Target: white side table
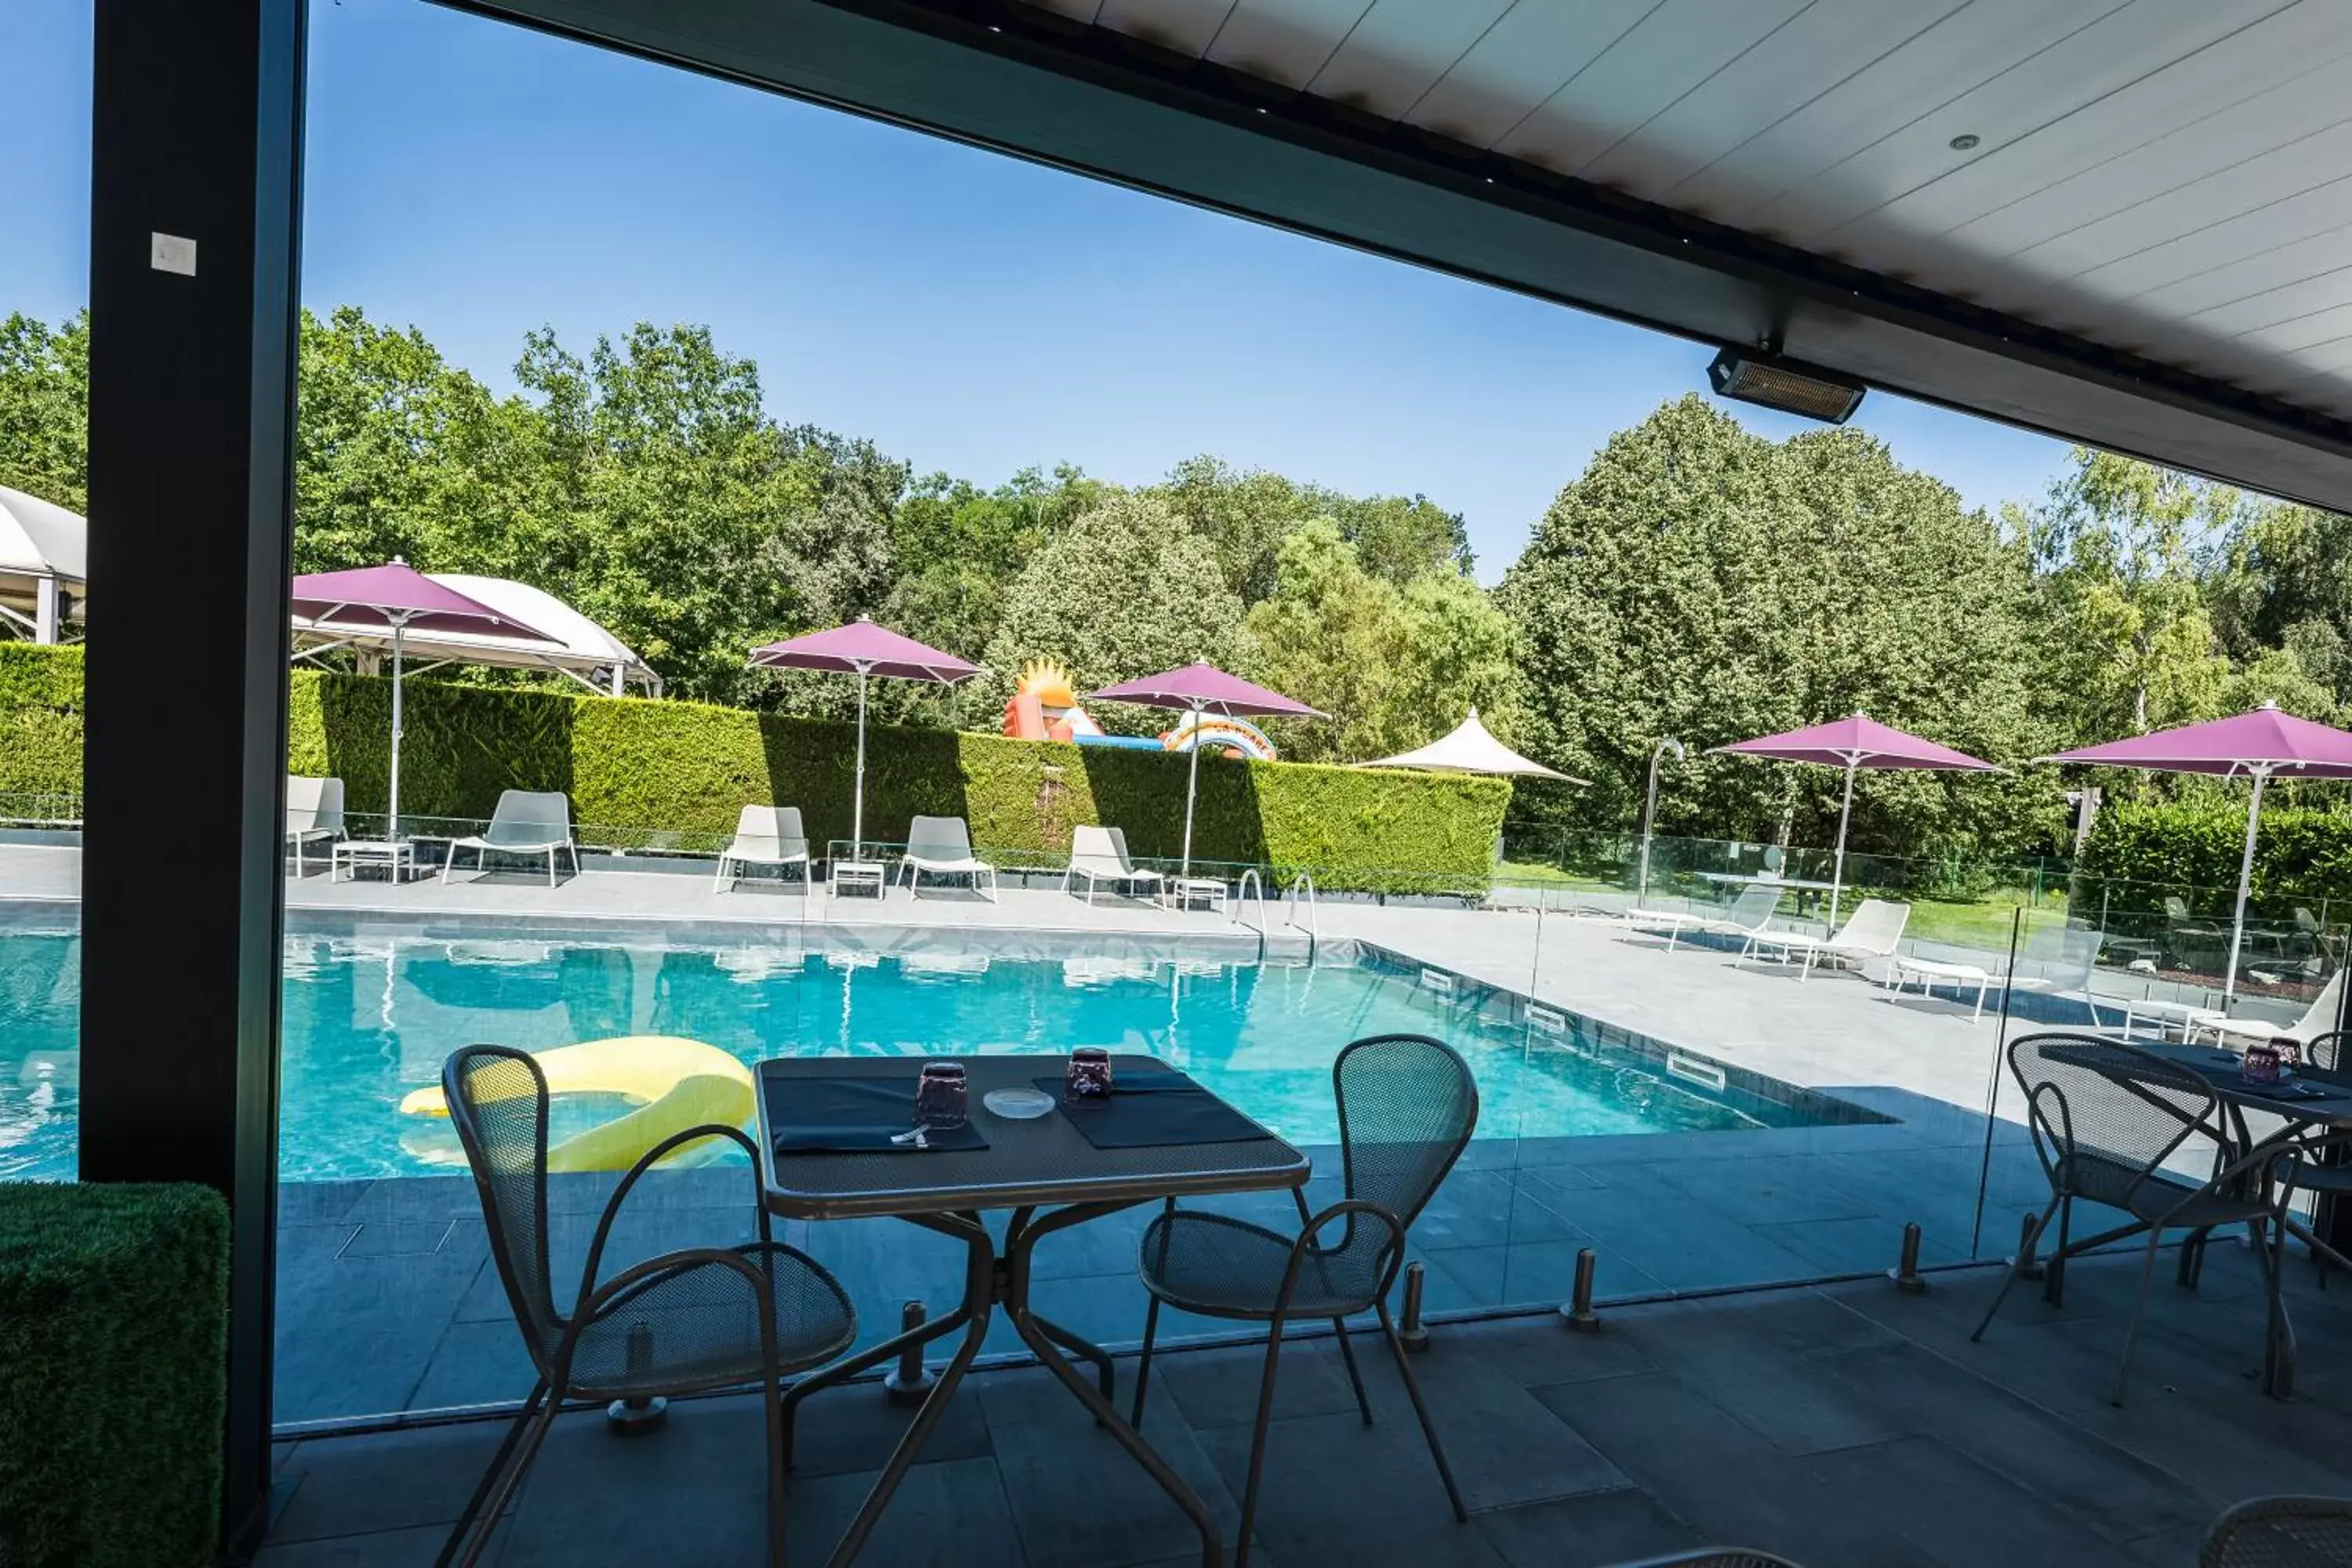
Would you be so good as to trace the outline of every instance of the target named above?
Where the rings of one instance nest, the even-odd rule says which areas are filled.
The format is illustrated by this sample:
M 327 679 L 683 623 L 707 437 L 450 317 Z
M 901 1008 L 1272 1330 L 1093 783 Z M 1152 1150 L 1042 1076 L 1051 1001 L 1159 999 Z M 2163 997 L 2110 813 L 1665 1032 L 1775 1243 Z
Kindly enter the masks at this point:
M 888 869 L 881 863 L 858 860 L 834 861 L 830 866 L 828 886 L 832 896 L 837 897 L 853 889 L 869 889 L 877 901 L 885 896 Z
M 371 866 L 383 868 L 392 881 L 406 880 L 416 866 L 413 846 L 406 842 L 345 840 L 335 842 L 331 850 L 331 881 L 341 880 L 347 871 L 356 880 L 360 868 Z
M 1170 895 L 1174 907 L 1181 910 L 1190 910 L 1197 900 L 1206 902 L 1212 912 L 1223 912 L 1225 907 L 1228 892 L 1227 884 L 1221 879 L 1179 878 L 1171 880 L 1169 886 Z

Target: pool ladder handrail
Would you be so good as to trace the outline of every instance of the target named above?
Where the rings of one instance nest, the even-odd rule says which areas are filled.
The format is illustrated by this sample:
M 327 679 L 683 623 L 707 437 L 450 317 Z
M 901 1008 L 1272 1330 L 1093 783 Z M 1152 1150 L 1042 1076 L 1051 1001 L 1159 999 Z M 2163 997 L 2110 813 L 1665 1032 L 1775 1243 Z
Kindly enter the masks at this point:
M 1283 910 L 1283 924 L 1307 931 L 1309 937 L 1309 957 L 1311 962 L 1319 944 L 1319 920 L 1316 887 L 1310 872 L 1301 870 L 1293 879 L 1286 890 Z M 1302 926 L 1296 916 L 1296 908 L 1303 904 L 1308 921 Z
M 1234 894 L 1230 905 L 1229 921 L 1243 922 L 1247 900 L 1254 892 L 1257 902 L 1257 919 L 1254 927 L 1260 938 L 1260 955 L 1263 959 L 1268 935 L 1266 913 L 1267 910 L 1264 880 L 1256 868 L 1245 868 L 1236 883 Z

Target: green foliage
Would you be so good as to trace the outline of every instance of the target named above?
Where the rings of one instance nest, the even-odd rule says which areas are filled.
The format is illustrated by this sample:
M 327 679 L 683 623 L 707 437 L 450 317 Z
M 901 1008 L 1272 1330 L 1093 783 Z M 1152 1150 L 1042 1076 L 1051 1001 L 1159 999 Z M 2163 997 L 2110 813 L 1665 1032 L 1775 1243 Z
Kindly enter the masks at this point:
M 1034 555 L 1006 592 L 1002 620 L 982 661 L 987 674 L 970 682 L 964 710 L 966 723 L 995 725 L 1023 664 L 1043 655 L 1066 664 L 1080 691 L 1203 659 L 1238 672 L 1252 665 L 1240 600 L 1223 585 L 1215 553 L 1205 541 L 1183 525 L 1163 501 L 1144 495 L 1118 494 L 1103 500 Z M 1087 710 L 1106 731 L 1142 735 L 1165 728 L 1170 716 L 1123 704 L 1096 704 Z
M 2028 564 L 1980 513 L 1967 512 L 1948 486 L 1899 466 L 1875 439 L 1848 429 L 1805 435 L 1776 447 L 1693 395 L 1664 406 L 1640 426 L 1614 437 L 1554 504 L 1497 594 L 1524 639 L 1530 754 L 1595 784 L 1559 803 L 1590 821 L 1614 826 L 1638 818 L 1651 749 L 1661 735 L 1682 738 L 1693 755 L 1670 768 L 1660 801 L 1660 830 L 1826 845 L 1833 835 L 1843 778 L 1832 771 L 1700 755 L 1702 748 L 1823 721 L 1858 710 L 1981 756 L 2011 762 L 2052 748 L 2032 708 Z M 2014 852 L 2042 839 L 2062 810 L 2054 774 L 1960 778 L 1923 773 L 1864 774 L 1857 783 L 1852 840 L 1855 849 Z
M 226 1204 L 211 1189 L 185 1185 L 0 1184 L 0 1363 L 8 1368 L 0 1394 L 0 1554 L 21 1568 L 206 1568 L 215 1561 L 226 1384 L 228 1218 Z
M 1257 649 L 1256 674 L 1268 684 L 1324 711 L 1325 720 L 1283 722 L 1276 731 L 1285 755 L 1300 760 L 1364 760 L 1412 748 L 1452 729 L 1470 706 L 1481 706 L 1507 730 L 1515 720 L 1516 680 L 1514 628 L 1474 582 L 1453 572 L 1427 574 L 1402 590 L 1363 568 L 1359 549 L 1327 518 L 1295 528 L 1280 547 L 1276 590 L 1248 613 L 1247 626 Z
M 83 653 L 79 646 L 49 647 L 18 642 L 0 642 L 0 794 L 79 794 L 81 781 Z
M 2243 848 L 2246 788 L 2240 786 L 2226 799 L 2214 798 L 2190 803 L 2117 803 L 2101 810 L 2076 868 L 2084 875 L 2144 885 L 2150 895 L 2135 900 L 2141 907 L 2153 907 L 2153 889 L 2180 892 L 2198 914 L 2225 917 L 2231 914 Z M 2282 788 L 2266 794 L 2252 871 L 2252 894 L 2257 904 L 2339 898 L 2352 892 L 2352 813 L 2295 805 Z M 2118 900 L 2132 896 L 2118 889 Z
M 1361 563 L 1370 574 L 1399 587 L 1433 570 L 1467 574 L 1473 563 L 1463 519 L 1418 496 L 1354 498 L 1264 470 L 1235 471 L 1216 457 L 1202 455 L 1179 463 L 1164 482 L 1150 492 L 1215 550 L 1228 586 L 1247 605 L 1255 605 L 1274 592 L 1281 547 L 1293 530 L 1312 519 L 1328 518 L 1359 551 Z
M 407 687 L 403 767 L 403 816 L 487 817 L 502 788 L 560 789 L 571 795 L 576 819 L 610 841 L 649 843 L 725 835 L 744 804 L 793 804 L 818 843 L 851 837 L 856 738 L 853 725 L 687 702 L 499 691 L 413 680 Z M 1196 859 L 1313 868 L 1323 886 L 1395 890 L 1428 886 L 1483 889 L 1510 789 L 1497 781 L 1203 758 L 1194 840 Z M 1024 742 L 995 735 L 884 726 L 869 729 L 865 837 L 896 842 L 915 814 L 964 816 L 979 846 L 994 853 L 1058 859 L 1078 823 L 1118 823 L 1138 855 L 1175 858 L 1181 850 L 1187 760 L 1180 754 Z M 383 811 L 388 770 L 388 685 L 379 679 L 299 672 L 293 684 L 289 769 L 342 776 L 352 811 Z
M 86 310 L 56 328 L 15 312 L 0 322 L 0 485 L 21 489 L 78 512 L 86 510 L 89 318 Z

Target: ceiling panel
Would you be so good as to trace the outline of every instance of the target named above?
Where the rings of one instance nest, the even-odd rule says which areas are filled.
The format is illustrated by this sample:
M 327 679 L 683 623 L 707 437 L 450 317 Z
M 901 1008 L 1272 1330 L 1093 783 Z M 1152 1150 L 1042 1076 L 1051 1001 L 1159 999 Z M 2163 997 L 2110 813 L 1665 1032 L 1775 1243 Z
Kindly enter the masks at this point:
M 2155 315 L 2183 319 L 2303 279 L 2326 273 L 2352 255 L 2352 226 L 2326 229 L 2305 238 L 2229 261 L 2143 290 L 2127 300 L 2132 306 Z
M 2122 6 L 2127 0 L 1975 0 L 1665 192 L 1659 200 L 1722 221 L 1749 224 L 1775 197 L 1899 130 L 1927 111 Z
M 1234 8 L 1234 0 L 1104 0 L 1096 18 L 1097 24 L 1146 40 L 1179 53 L 1200 56 L 1206 50 Z
M 2082 273 L 2071 281 L 2077 291 L 2095 298 L 2126 300 L 2176 281 L 2352 225 L 2352 174 L 2264 208 L 2258 222 L 2243 219 L 2210 221 L 2181 207 L 2174 237 Z
M 2136 0 L 2033 54 L 1743 217 L 1790 241 L 1848 258 L 1864 255 L 1878 234 L 1904 232 L 1899 225 L 1860 222 L 1886 205 L 2001 147 L 2282 5 L 2280 0 Z M 1948 143 L 1965 134 L 1982 139 L 1977 149 L 1957 150 Z M 1913 223 L 1935 224 L 1933 212 L 1914 215 Z
M 1517 0 L 1475 39 L 1405 118 L 1411 122 L 1484 148 L 1493 146 L 1625 33 L 1658 7 L 1660 0 Z M 1384 5 L 1405 4 L 1426 9 L 1425 0 L 1387 0 Z
M 2319 130 L 2352 112 L 2332 83 L 2342 59 L 2352 53 L 2352 0 L 2325 0 L 2273 14 L 1906 195 L 1870 216 L 1890 232 L 1881 265 L 1904 271 L 1912 258 L 1939 252 L 1969 258 L 1972 265 L 2003 257 Z
M 2250 332 L 2352 301 L 2352 264 L 2348 264 L 2326 273 L 2305 279 L 2187 317 L 2184 323 L 2189 330 L 2229 336 Z M 2339 254 L 2339 259 L 2352 263 L 2352 257 Z
M 1239 0 L 1207 49 L 1207 59 L 1291 88 L 1305 88 L 1370 7 L 1370 0 Z
M 1806 0 L 1748 0 L 1728 7 L 1717 0 L 1666 0 L 1615 41 L 1496 144 L 1496 150 L 1565 173 L 1580 173 L 1586 165 L 1804 10 Z
M 1310 87 L 1317 94 L 1393 119 L 1406 119 L 1451 67 L 1511 8 L 1509 0 L 1454 0 L 1433 7 L 1421 0 L 1379 0 L 1331 56 Z
M 1658 200 L 1682 181 L 1779 122 L 1960 8 L 1966 0 L 1817 0 L 1584 167 L 1583 176 Z

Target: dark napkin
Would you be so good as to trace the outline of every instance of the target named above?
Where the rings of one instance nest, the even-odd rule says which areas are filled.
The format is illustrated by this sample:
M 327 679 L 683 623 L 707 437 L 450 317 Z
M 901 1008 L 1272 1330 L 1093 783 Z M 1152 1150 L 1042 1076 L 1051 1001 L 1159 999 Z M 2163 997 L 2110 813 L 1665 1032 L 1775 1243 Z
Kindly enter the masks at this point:
M 913 1151 L 913 1144 L 891 1142 L 912 1128 L 914 1094 L 919 1063 L 900 1078 L 874 1076 L 771 1078 L 764 1084 L 774 1151 L 779 1155 L 814 1152 L 929 1152 L 985 1150 L 989 1144 L 975 1126 L 926 1132 L 928 1151 Z
M 2330 1085 L 2307 1084 L 2299 1079 L 2273 1084 L 2259 1084 L 2240 1079 L 2231 1086 L 2239 1092 L 2263 1099 L 2284 1101 L 2336 1101 L 2348 1098 L 2343 1089 Z
M 1162 1068 L 1118 1072 L 1108 1100 L 1061 1104 L 1061 1113 L 1097 1150 L 1258 1141 L 1271 1135 L 1181 1073 Z M 1060 1099 L 1065 1081 L 1057 1077 L 1034 1079 L 1038 1089 Z

